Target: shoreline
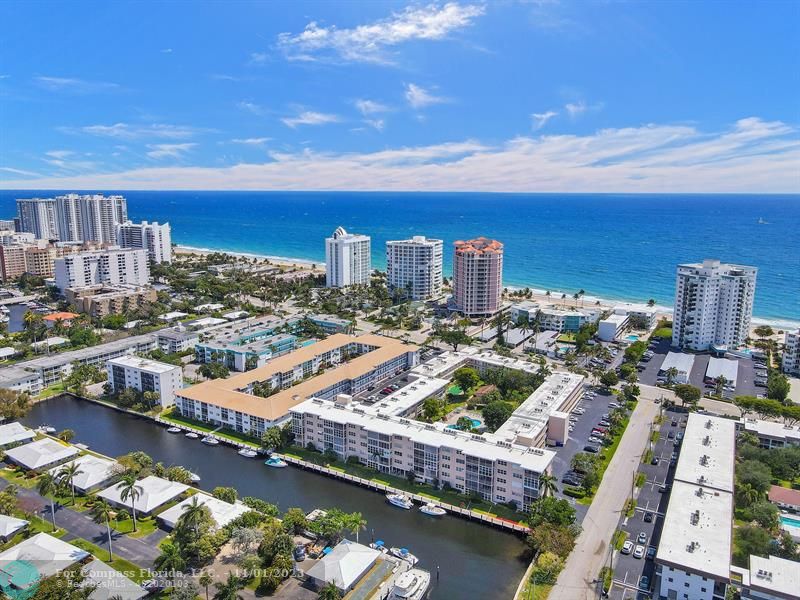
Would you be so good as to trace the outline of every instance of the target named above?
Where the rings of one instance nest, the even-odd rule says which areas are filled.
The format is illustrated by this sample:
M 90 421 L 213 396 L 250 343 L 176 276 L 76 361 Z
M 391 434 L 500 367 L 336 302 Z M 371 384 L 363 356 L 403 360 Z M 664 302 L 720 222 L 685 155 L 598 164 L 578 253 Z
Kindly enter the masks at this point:
M 236 256 L 267 261 L 273 265 L 293 268 L 308 269 L 321 274 L 325 273 L 325 261 L 318 262 L 308 259 L 286 257 L 255 253 L 176 244 L 173 251 L 177 254 L 193 254 L 206 255 L 214 253 L 223 253 Z M 550 297 L 546 296 L 547 289 L 531 285 L 512 284 L 503 286 L 509 290 L 521 290 L 527 287 L 533 294 L 532 300 L 559 305 L 562 294 L 567 294 L 562 303 L 568 308 L 576 308 L 571 294 L 562 290 L 550 289 Z M 587 295 L 582 297 L 577 308 L 589 308 L 593 306 L 608 308 L 624 304 L 646 304 L 646 302 L 629 299 L 618 299 Z M 783 330 L 795 330 L 800 328 L 800 321 L 781 317 L 761 317 L 754 315 L 752 319 L 752 326 L 766 325 Z M 654 306 L 660 314 L 672 316 L 673 309 L 672 305 L 656 304 Z

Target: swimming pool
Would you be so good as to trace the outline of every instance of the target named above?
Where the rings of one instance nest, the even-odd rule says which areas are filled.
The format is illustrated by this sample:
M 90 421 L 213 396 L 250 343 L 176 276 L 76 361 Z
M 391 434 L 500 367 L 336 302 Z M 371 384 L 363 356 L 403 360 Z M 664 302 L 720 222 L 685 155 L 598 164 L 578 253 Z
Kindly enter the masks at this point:
M 783 515 L 781 515 L 780 520 L 782 524 L 798 528 L 800 528 L 800 517 L 796 518 Z
M 474 429 L 480 428 L 482 426 L 482 422 L 480 420 L 476 419 L 471 419 L 472 427 Z M 446 426 L 447 429 L 460 429 L 457 425 L 453 424 Z
M 637 335 L 630 335 L 625 338 L 626 340 L 634 342 L 639 340 L 639 336 Z

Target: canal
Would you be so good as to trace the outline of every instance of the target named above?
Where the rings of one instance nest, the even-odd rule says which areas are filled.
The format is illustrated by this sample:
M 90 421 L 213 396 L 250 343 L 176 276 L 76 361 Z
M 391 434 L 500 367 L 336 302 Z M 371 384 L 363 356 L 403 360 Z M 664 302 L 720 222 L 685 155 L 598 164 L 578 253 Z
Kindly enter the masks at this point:
M 117 456 L 139 449 L 166 465 L 181 465 L 201 476 L 200 488 L 210 490 L 217 486 L 230 486 L 237 489 L 240 496 L 254 496 L 276 504 L 283 511 L 290 507 L 300 507 L 307 511 L 315 508 L 338 507 L 348 512 L 359 511 L 367 521 L 367 528 L 359 534 L 361 543 L 381 538 L 390 546 L 406 547 L 420 558 L 420 566 L 432 572 L 431 599 L 512 599 L 516 587 L 526 568 L 522 555 L 524 548 L 523 540 L 511 534 L 451 516 L 438 519 L 427 517 L 417 510 L 406 511 L 390 506 L 381 494 L 293 467 L 270 470 L 261 460 L 241 458 L 232 447 L 209 447 L 180 435 L 167 433 L 165 428 L 151 421 L 70 397 L 61 397 L 36 404 L 24 420 L 28 426 L 51 425 L 59 430 L 69 428 L 76 432 L 75 442 L 86 444 L 95 451 L 111 456 Z

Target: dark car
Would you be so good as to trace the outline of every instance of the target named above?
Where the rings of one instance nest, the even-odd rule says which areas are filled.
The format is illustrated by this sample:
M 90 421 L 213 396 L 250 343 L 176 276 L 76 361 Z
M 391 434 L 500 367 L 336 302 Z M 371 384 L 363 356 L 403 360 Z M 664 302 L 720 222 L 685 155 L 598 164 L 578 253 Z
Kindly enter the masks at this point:
M 675 432 L 670 431 L 668 434 L 668 439 L 673 439 L 675 436 Z
M 651 512 L 646 512 L 644 516 L 644 522 L 651 523 L 653 520 L 653 513 Z
M 671 422 L 671 426 L 674 427 L 678 425 L 678 424 L 677 420 L 672 420 Z
M 668 492 L 671 488 L 671 486 L 670 484 L 666 484 L 659 487 L 659 493 L 664 493 Z
M 585 445 L 583 449 L 584 451 L 592 453 L 598 453 L 600 449 L 600 447 L 599 446 L 591 445 Z
M 642 589 L 648 590 L 650 585 L 650 581 L 648 576 L 643 575 L 640 577 L 639 584 L 639 588 Z
M 306 556 L 306 551 L 304 546 L 299 545 L 294 548 L 293 553 L 295 562 L 301 562 L 305 560 Z
M 659 458 L 655 456 L 651 459 L 650 464 L 653 465 L 658 465 L 659 463 Z

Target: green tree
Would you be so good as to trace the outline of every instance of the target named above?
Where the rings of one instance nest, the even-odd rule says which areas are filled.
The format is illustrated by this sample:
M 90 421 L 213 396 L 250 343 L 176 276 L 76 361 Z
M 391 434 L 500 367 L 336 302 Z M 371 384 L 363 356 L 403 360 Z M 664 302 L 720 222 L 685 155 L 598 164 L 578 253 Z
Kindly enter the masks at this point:
M 309 523 L 303 510 L 299 508 L 289 508 L 284 515 L 282 521 L 283 528 L 295 535 L 299 534 L 303 531 L 308 529 Z
M 225 582 L 218 582 L 214 584 L 217 590 L 214 596 L 213 595 L 214 600 L 239 600 L 243 597 L 238 592 L 245 587 L 245 582 L 234 573 L 230 571 Z
M 37 485 L 37 491 L 44 497 L 50 496 L 51 520 L 52 518 L 53 532 L 57 529 L 55 518 L 55 505 L 54 496 L 58 490 L 58 483 L 55 477 L 49 473 L 44 473 L 39 477 Z
M 78 567 L 72 569 L 64 570 L 54 575 L 41 579 L 35 586 L 32 596 L 24 596 L 34 600 L 89 600 L 97 588 L 97 584 L 86 584 L 85 577 Z
M 216 362 L 206 363 L 202 365 L 198 368 L 198 372 L 204 377 L 208 379 L 218 379 L 227 378 L 231 375 L 229 369 L 224 364 Z
M 456 423 L 456 428 L 463 431 L 468 432 L 472 431 L 473 427 L 473 423 L 471 418 L 464 416 L 459 417 Z
M 607 388 L 613 387 L 615 385 L 619 382 L 619 378 L 617 374 L 614 370 L 607 370 L 601 375 L 600 379 L 600 383 Z
M 773 370 L 768 377 L 767 382 L 767 397 L 784 403 L 790 391 L 790 384 L 787 377 Z
M 457 351 L 459 345 L 468 345 L 472 343 L 472 339 L 462 327 L 441 327 L 436 330 L 435 331 L 434 335 L 445 344 L 452 346 L 453 350 Z
M 330 582 L 322 588 L 319 592 L 318 596 L 318 600 L 341 600 L 342 596 L 340 591 L 334 582 Z
M 217 486 L 212 491 L 213 496 L 218 499 L 232 504 L 236 502 L 238 494 L 235 488 L 231 487 Z
M 423 418 L 427 421 L 432 422 L 437 420 L 440 418 L 443 409 L 442 402 L 439 398 L 431 397 L 424 400 L 421 412 Z
M 64 429 L 56 434 L 56 437 L 61 440 L 68 443 L 76 436 L 74 430 L 68 429 Z
M 493 401 L 486 405 L 482 410 L 482 414 L 485 423 L 488 429 L 493 432 L 495 431 L 506 422 L 513 412 L 514 408 L 510 403 L 503 401 Z
M 213 582 L 213 578 L 207 571 L 203 571 L 198 580 L 199 585 L 203 587 L 205 591 L 206 600 L 209 600 L 209 587 Z
M 565 527 L 573 524 L 576 516 L 576 511 L 566 499 L 558 499 L 552 496 L 548 496 L 538 499 L 531 508 L 531 514 L 529 521 L 532 527 L 536 527 L 543 523 L 549 523 Z
M 762 527 L 769 530 L 776 530 L 779 524 L 779 512 L 777 507 L 769 501 L 760 501 L 750 507 L 749 511 L 752 517 L 752 520 L 759 524 Z
M 118 485 L 122 502 L 127 502 L 129 499 L 131 504 L 133 523 L 133 530 L 137 532 L 136 502 L 141 496 L 143 492 L 143 488 L 138 483 L 136 476 L 131 474 L 127 474 L 122 476 L 120 483 Z
M 737 466 L 736 473 L 737 479 L 740 485 L 748 484 L 763 494 L 767 492 L 771 484 L 772 475 L 769 466 L 756 460 L 745 460 Z
M 468 367 L 461 367 L 454 372 L 453 376 L 453 380 L 463 391 L 466 394 L 480 383 L 480 377 L 478 373 L 474 368 Z
M 695 386 L 688 384 L 679 384 L 673 387 L 674 394 L 681 400 L 681 405 L 685 407 L 688 405 L 690 408 L 694 408 L 702 397 L 702 393 L 700 389 Z
M 182 572 L 186 566 L 186 562 L 182 554 L 181 549 L 177 544 L 166 542 L 161 547 L 161 553 L 154 562 L 155 568 L 160 571 L 171 571 Z
M 179 518 L 183 525 L 189 528 L 194 532 L 195 536 L 199 536 L 199 530 L 201 525 L 209 516 L 208 508 L 202 503 L 198 501 L 197 495 L 195 495 L 188 504 L 184 505 L 181 516 Z
M 545 584 L 550 585 L 555 584 L 557 578 L 564 565 L 564 559 L 551 552 L 543 552 L 536 560 L 536 564 L 532 574 L 532 577 L 537 584 Z
M 261 447 L 266 450 L 280 450 L 283 446 L 283 441 L 280 427 L 275 426 L 267 429 L 263 434 L 261 438 Z
M 94 521 L 99 524 L 105 523 L 107 531 L 107 538 L 109 553 L 109 560 L 113 562 L 112 536 L 110 524 L 110 521 L 113 514 L 113 510 L 110 504 L 102 498 L 96 497 L 93 505 L 90 511 L 90 513 Z
M 62 466 L 58 471 L 56 475 L 56 480 L 61 484 L 69 487 L 71 491 L 72 504 L 75 505 L 75 479 L 79 474 L 84 474 L 76 460 Z
M 17 498 L 18 489 L 16 485 L 12 484 L 8 484 L 4 490 L 0 491 L 0 514 L 11 516 L 18 509 Z
M 746 568 L 749 564 L 749 559 L 751 555 L 766 557 L 769 553 L 772 542 L 772 538 L 766 530 L 758 526 L 747 526 L 738 527 L 734 529 L 733 559 L 733 563 L 738 566 Z
M 558 491 L 557 484 L 557 478 L 550 474 L 545 473 L 539 476 L 539 487 L 542 497 L 546 497 L 555 493 Z
M 0 388 L 0 420 L 16 420 L 25 416 L 30 409 L 30 396 L 26 393 L 22 393 L 6 388 Z

